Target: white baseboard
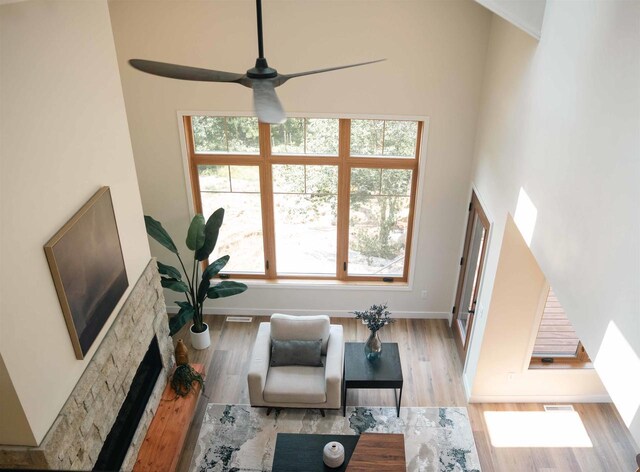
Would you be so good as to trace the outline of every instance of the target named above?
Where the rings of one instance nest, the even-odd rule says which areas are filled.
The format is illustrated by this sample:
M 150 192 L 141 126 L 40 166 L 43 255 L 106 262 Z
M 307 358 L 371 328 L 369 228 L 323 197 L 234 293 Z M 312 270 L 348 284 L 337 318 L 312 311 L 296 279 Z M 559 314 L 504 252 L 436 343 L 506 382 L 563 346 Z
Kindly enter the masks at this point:
M 468 402 L 471 403 L 611 403 L 611 399 L 608 394 L 601 395 L 473 395 L 469 397 Z
M 346 310 L 331 310 L 309 309 L 293 309 L 271 308 L 263 308 L 259 309 L 253 308 L 214 308 L 204 307 L 203 313 L 207 315 L 256 316 L 269 316 L 274 313 L 278 313 L 298 315 L 313 315 L 324 314 L 338 318 L 354 318 L 353 312 Z M 410 311 L 394 311 L 393 316 L 397 318 L 424 319 L 449 319 L 449 313 L 442 312 Z M 177 306 L 167 306 L 167 313 L 172 314 L 176 314 L 179 309 Z

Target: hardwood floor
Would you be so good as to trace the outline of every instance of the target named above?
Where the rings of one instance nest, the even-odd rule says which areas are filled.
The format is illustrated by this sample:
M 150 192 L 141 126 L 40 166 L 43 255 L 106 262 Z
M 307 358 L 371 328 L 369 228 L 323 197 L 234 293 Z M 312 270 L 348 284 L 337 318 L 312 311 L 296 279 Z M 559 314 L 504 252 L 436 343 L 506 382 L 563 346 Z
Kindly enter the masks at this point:
M 484 415 L 484 411 L 542 411 L 542 404 L 467 404 L 461 379 L 462 371 L 454 341 L 446 321 L 440 320 L 399 319 L 394 323 L 380 331 L 383 342 L 398 342 L 402 361 L 404 384 L 402 406 L 467 406 L 483 472 L 563 472 L 567 471 L 604 472 L 636 471 L 635 458 L 637 453 L 633 439 L 612 404 L 574 404 L 594 446 L 590 448 L 497 448 L 492 446 Z M 210 326 L 212 346 L 206 351 L 190 351 L 190 363 L 205 363 L 206 383 L 178 465 L 179 472 L 188 471 L 207 403 L 249 404 L 246 378 L 249 358 L 260 320 L 268 322 L 268 318 L 254 318 L 251 323 L 226 323 L 223 316 L 207 316 L 205 320 Z M 350 390 L 346 405 L 394 405 L 394 399 L 392 390 Z M 367 328 L 355 319 L 333 318 L 331 322 L 344 325 L 345 341 L 364 341 L 368 334 Z M 174 338 L 188 338 L 187 327 Z

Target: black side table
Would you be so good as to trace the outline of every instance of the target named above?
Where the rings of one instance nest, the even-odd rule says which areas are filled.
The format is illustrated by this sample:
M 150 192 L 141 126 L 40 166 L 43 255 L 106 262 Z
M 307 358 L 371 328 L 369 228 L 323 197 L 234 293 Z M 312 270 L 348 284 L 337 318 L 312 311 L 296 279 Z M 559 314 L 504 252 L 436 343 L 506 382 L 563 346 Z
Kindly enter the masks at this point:
M 402 370 L 398 347 L 398 343 L 383 343 L 382 353 L 380 358 L 375 361 L 368 361 L 365 356 L 364 349 L 364 343 L 355 343 L 349 342 L 345 344 L 343 379 L 343 416 L 346 416 L 346 408 L 347 392 L 349 388 L 356 389 L 371 389 L 375 388 L 386 389 L 393 388 L 396 401 L 397 414 L 399 417 L 403 384 Z M 400 389 L 399 396 L 396 389 Z

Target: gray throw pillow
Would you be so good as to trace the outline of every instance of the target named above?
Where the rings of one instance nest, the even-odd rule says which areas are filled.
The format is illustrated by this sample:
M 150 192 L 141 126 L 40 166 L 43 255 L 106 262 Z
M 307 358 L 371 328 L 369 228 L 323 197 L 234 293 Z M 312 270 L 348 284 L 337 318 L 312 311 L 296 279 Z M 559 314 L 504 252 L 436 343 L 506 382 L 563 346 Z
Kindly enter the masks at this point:
M 323 366 L 321 355 L 322 339 L 309 341 L 310 340 L 281 340 L 271 339 L 271 353 L 270 366 L 274 367 L 295 365 L 320 367 Z

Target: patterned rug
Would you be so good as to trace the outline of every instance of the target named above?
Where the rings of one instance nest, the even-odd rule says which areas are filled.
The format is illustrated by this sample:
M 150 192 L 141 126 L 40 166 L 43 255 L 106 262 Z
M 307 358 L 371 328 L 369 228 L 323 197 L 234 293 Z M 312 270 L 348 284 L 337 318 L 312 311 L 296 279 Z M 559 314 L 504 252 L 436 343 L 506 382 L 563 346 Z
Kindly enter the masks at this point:
M 359 434 L 363 432 L 400 433 L 405 434 L 405 451 L 408 471 L 442 472 L 479 472 L 480 466 L 466 407 L 433 408 L 401 408 L 400 418 L 396 417 L 396 408 L 358 407 L 347 407 L 346 419 L 339 411 L 327 411 L 324 419 L 317 410 L 287 410 L 275 411 L 266 417 L 266 408 L 253 408 L 247 405 L 232 405 L 208 404 L 191 465 L 191 470 L 197 472 L 271 471 L 277 432 L 316 434 Z

